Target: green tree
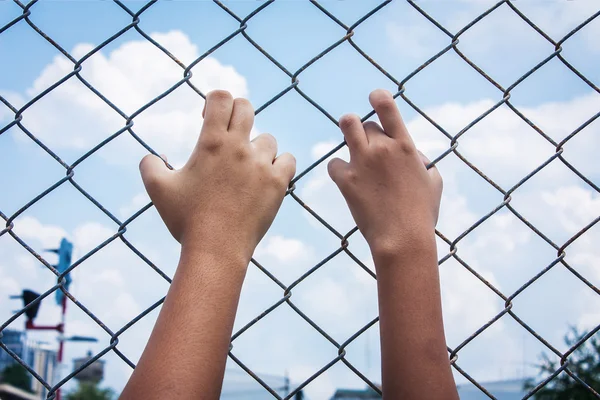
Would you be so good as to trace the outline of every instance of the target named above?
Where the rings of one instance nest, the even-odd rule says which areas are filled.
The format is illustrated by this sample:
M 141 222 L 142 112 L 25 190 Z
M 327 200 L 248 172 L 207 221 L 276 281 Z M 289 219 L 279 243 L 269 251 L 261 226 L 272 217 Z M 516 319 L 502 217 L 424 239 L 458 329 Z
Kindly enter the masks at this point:
M 78 387 L 75 391 L 69 392 L 66 396 L 66 400 L 111 400 L 114 398 L 115 394 L 111 389 L 107 388 L 100 388 L 96 383 L 80 382 Z
M 577 348 L 568 358 L 568 369 L 597 392 L 600 392 L 600 341 L 598 337 L 593 336 Z M 552 380 L 535 394 L 535 399 L 540 400 L 597 400 L 598 397 L 577 381 L 572 378 L 565 372 L 562 372 Z M 540 375 L 548 376 L 556 371 L 560 366 L 560 361 L 551 360 L 547 354 L 543 353 L 541 356 L 541 364 L 538 365 Z M 585 336 L 585 334 L 580 334 L 576 328 L 571 328 L 571 332 L 564 336 L 564 341 L 570 348 Z M 530 391 L 537 385 L 532 379 L 526 382 L 525 389 Z
M 15 363 L 14 364 L 7 366 L 2 372 L 0 381 L 4 383 L 8 384 L 26 391 L 31 392 L 31 376 L 27 370 L 19 364 Z

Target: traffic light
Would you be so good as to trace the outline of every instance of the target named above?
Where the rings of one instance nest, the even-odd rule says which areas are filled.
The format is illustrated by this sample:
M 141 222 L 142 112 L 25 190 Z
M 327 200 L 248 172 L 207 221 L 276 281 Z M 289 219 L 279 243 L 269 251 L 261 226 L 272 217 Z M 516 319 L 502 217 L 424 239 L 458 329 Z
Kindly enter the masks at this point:
M 38 298 L 39 294 L 30 290 L 23 290 L 22 296 L 24 305 L 25 307 Z M 32 321 L 36 318 L 39 308 L 41 304 L 41 300 L 25 312 L 27 319 Z
M 52 249 L 46 250 L 58 254 L 58 263 L 55 267 L 59 273 L 63 273 L 66 270 L 71 266 L 71 260 L 73 247 L 72 243 L 65 238 L 63 238 L 58 249 Z M 60 290 L 56 290 L 56 299 L 58 305 L 62 304 L 64 293 Z M 64 286 L 67 291 L 72 280 L 69 273 L 65 276 L 66 282 Z
M 11 298 L 16 299 L 21 298 L 23 301 L 24 307 L 26 307 L 40 296 L 39 294 L 30 290 L 24 289 L 21 296 L 10 296 Z M 28 321 L 32 321 L 36 318 L 41 302 L 41 301 L 25 311 L 26 316 Z

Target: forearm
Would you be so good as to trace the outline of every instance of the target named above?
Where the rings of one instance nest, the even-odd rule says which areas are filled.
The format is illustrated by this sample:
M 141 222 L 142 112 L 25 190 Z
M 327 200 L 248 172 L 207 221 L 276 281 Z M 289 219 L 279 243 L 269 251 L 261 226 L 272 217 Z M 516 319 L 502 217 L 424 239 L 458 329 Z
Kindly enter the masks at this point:
M 156 324 L 142 356 L 131 378 L 121 396 L 123 400 L 178 398 L 176 399 L 218 399 L 220 392 L 235 314 L 247 264 L 242 257 L 234 257 L 223 248 L 221 255 L 208 254 L 196 249 L 187 249 L 183 247 L 180 262 Z
M 403 251 L 374 254 L 378 283 L 382 360 L 382 380 L 384 397 L 388 399 L 459 399 L 450 368 L 445 342 L 442 315 L 440 289 L 435 239 L 433 231 L 419 238 Z

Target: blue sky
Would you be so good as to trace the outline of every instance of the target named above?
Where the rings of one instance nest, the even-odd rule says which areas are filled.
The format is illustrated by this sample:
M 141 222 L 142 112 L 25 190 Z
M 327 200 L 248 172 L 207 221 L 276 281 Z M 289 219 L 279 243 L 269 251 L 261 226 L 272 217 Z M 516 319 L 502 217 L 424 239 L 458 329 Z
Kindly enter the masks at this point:
M 117 239 L 74 270 L 72 293 L 115 331 L 167 293 L 167 283 Z M 129 115 L 180 80 L 183 70 L 132 29 L 83 62 L 81 75 Z M 23 125 L 69 164 L 105 138 L 124 127 L 125 121 L 73 77 L 23 112 Z M 458 243 L 458 256 L 507 296 L 555 259 L 557 252 L 504 208 Z M 287 372 L 294 383 L 303 381 L 336 356 L 338 351 L 284 304 L 234 342 L 234 353 L 255 371 L 280 376 Z M 375 281 L 342 253 L 294 288 L 292 301 L 341 344 L 376 315 Z M 502 94 L 451 50 L 405 83 L 405 94 L 453 136 L 502 98 Z M 506 191 L 554 153 L 556 149 L 503 105 L 459 138 L 459 151 Z M 511 205 L 560 246 L 600 213 L 599 193 L 556 160 L 512 194 Z M 404 1 L 393 1 L 354 30 L 353 41 L 399 81 L 452 41 Z M 505 88 L 553 52 L 554 48 L 504 4 L 461 36 L 458 48 Z M 558 142 L 600 110 L 600 95 L 554 58 L 511 92 L 511 103 Z M 249 21 L 246 33 L 292 73 L 347 33 L 309 2 L 277 0 Z M 74 241 L 78 258 L 115 233 L 119 227 L 67 182 L 15 219 L 15 232 L 38 251 L 56 245 L 64 234 Z M 513 311 L 562 351 L 562 337 L 570 324 L 589 330 L 600 323 L 600 297 L 559 264 L 514 300 Z M 363 116 L 370 111 L 366 95 L 379 86 L 395 92 L 397 87 L 363 58 L 349 43 L 343 43 L 298 75 L 299 88 L 336 118 L 349 111 Z M 141 15 L 139 27 L 187 64 L 240 27 L 238 22 L 210 1 L 174 1 L 155 4 Z M 339 240 L 288 196 L 274 224 L 254 256 L 287 285 L 339 247 Z M 125 132 L 76 167 L 74 180 L 122 222 L 148 202 L 136 166 L 146 151 Z M 0 35 L 0 55 L 11 62 L 0 63 L 0 94 L 17 108 L 73 70 L 71 63 L 22 20 Z M 251 100 L 257 108 L 291 84 L 290 78 L 238 35 L 193 68 L 192 82 L 204 91 L 222 87 Z M 131 17 L 114 3 L 97 1 L 50 1 L 33 5 L 30 20 L 77 59 L 131 22 Z M 292 90 L 256 116 L 254 133 L 269 132 L 278 138 L 280 151 L 294 152 L 300 172 L 343 140 L 340 132 L 328 118 Z M 532 365 L 544 347 L 507 315 L 459 352 L 459 366 L 480 381 L 536 374 Z M 9 216 L 64 175 L 66 170 L 15 127 L 0 135 L 0 211 Z M 182 164 L 191 150 L 201 126 L 202 99 L 184 85 L 134 119 L 134 131 L 158 152 L 165 153 L 175 166 Z M 504 301 L 452 258 L 440 266 L 448 345 L 455 347 L 504 308 Z M 446 185 L 438 229 L 452 240 L 503 201 L 503 195 L 478 176 L 452 153 L 438 164 Z M 0 237 L 0 299 L 25 287 L 44 292 L 53 285 L 53 276 L 8 235 Z M 179 249 L 152 208 L 129 225 L 125 237 L 168 275 L 173 274 Z M 517 7 L 556 41 L 599 9 L 594 2 L 523 1 Z M 354 227 L 343 200 L 320 165 L 297 183 L 296 194 L 341 232 Z M 596 85 L 600 82 L 599 17 L 564 43 L 562 55 Z M 237 329 L 281 298 L 283 291 L 251 265 L 241 299 L 236 325 Z M 597 186 L 600 175 L 596 160 L 600 123 L 595 121 L 565 145 L 563 156 Z M 454 34 L 491 5 L 489 1 L 424 1 L 422 7 Z M 566 261 L 596 287 L 600 282 L 598 271 L 600 228 L 594 227 L 568 247 Z M 432 159 L 446 151 L 451 142 L 403 101 L 397 101 L 418 147 Z M 380 381 L 377 329 L 375 325 L 348 347 L 348 359 L 375 382 Z M 336 387 L 361 387 L 365 384 L 340 363 L 315 380 L 306 390 L 310 398 L 328 398 Z M 119 348 L 135 363 L 156 317 L 156 311 L 121 335 Z M 379 4 L 373 1 L 325 1 L 323 6 L 348 26 Z M 70 304 L 69 332 L 96 335 L 103 340 L 92 348 L 98 353 L 110 340 L 83 312 Z M 129 367 L 109 353 L 105 384 L 120 390 L 125 383 Z M 368 267 L 373 267 L 363 238 L 352 236 L 349 247 Z M 0 27 L 22 12 L 13 2 L 1 1 Z M 245 16 L 260 4 L 254 0 L 226 3 L 238 16 Z M 14 120 L 14 114 L 0 103 L 0 128 Z M 46 300 L 40 322 L 57 317 L 57 309 Z M 67 359 L 82 355 L 87 348 L 76 344 L 68 347 Z M 0 322 L 9 318 L 14 303 L 0 309 Z M 440 241 L 439 258 L 449 253 L 449 246 Z M 145 5 L 137 1 L 124 3 L 134 11 Z M 17 320 L 10 328 L 20 328 L 23 321 Z

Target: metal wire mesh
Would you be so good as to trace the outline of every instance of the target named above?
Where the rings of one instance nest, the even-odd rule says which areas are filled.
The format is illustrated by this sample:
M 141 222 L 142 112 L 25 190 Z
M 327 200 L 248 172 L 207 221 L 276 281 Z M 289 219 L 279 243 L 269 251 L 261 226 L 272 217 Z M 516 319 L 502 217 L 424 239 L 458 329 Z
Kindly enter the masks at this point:
M 153 206 L 149 203 L 124 221 L 110 212 L 75 180 L 77 166 L 120 135 L 129 135 L 153 155 L 157 153 L 135 133 L 134 120 L 147 109 L 183 85 L 187 85 L 203 98 L 205 94 L 190 81 L 192 68 L 235 37 L 242 37 L 290 78 L 290 84 L 255 110 L 257 115 L 291 91 L 295 91 L 336 126 L 339 122 L 326 109 L 302 90 L 299 77 L 321 58 L 346 41 L 357 53 L 397 86 L 394 98 L 400 98 L 450 140 L 450 145 L 432 164 L 437 163 L 452 153 L 503 196 L 503 201 L 452 240 L 440 232 L 435 232 L 448 246 L 448 254 L 440 254 L 439 265 L 453 258 L 504 301 L 504 309 L 455 347 L 448 349 L 452 367 L 490 398 L 496 397 L 460 367 L 459 352 L 506 314 L 511 317 L 549 350 L 560 358 L 560 367 L 528 392 L 525 398 L 531 397 L 558 375 L 564 372 L 600 399 L 597 392 L 573 372 L 568 359 L 578 347 L 600 330 L 600 325 L 590 331 L 568 351 L 562 353 L 512 311 L 513 300 L 550 270 L 562 266 L 600 296 L 600 289 L 571 267 L 565 258 L 569 245 L 600 221 L 599 216 L 563 243 L 556 243 L 521 215 L 511 204 L 511 195 L 526 182 L 552 162 L 560 161 L 598 194 L 600 188 L 562 156 L 564 145 L 599 117 L 600 113 L 595 114 L 560 141 L 556 141 L 531 121 L 511 103 L 511 91 L 552 59 L 557 59 L 596 93 L 600 93 L 599 87 L 580 72 L 561 54 L 563 47 L 573 35 L 600 16 L 600 9 L 558 40 L 551 38 L 510 0 L 499 1 L 455 33 L 450 32 L 413 0 L 406 2 L 447 37 L 448 45 L 405 77 L 394 77 L 357 45 L 353 38 L 356 28 L 388 5 L 392 0 L 382 2 L 351 25 L 346 25 L 317 0 L 309 1 L 345 34 L 295 71 L 289 70 L 265 50 L 246 32 L 255 16 L 271 5 L 274 0 L 260 3 L 254 11 L 242 18 L 220 1 L 214 1 L 224 13 L 239 23 L 239 27 L 187 66 L 180 61 L 139 26 L 144 14 L 157 1 L 149 1 L 135 13 L 119 0 L 113 2 L 132 19 L 130 23 L 77 60 L 29 19 L 36 11 L 37 0 L 25 4 L 18 0 L 13 0 L 22 10 L 22 14 L 0 28 L 0 35 L 18 23 L 25 23 L 71 62 L 74 70 L 18 108 L 0 95 L 0 101 L 14 113 L 14 119 L 0 129 L 0 135 L 15 126 L 64 168 L 65 175 L 25 204 L 11 215 L 0 214 L 5 223 L 0 236 L 10 236 L 56 275 L 56 284 L 31 304 L 0 325 L 0 346 L 26 368 L 48 391 L 48 398 L 53 400 L 58 390 L 82 369 L 112 351 L 131 367 L 136 367 L 117 347 L 121 335 L 162 303 L 164 298 L 149 307 L 117 331 L 112 331 L 92 312 L 65 290 L 65 275 L 82 264 L 91 256 L 113 241 L 119 240 L 170 284 L 170 278 L 126 238 L 128 225 Z M 1 341 L 2 331 L 27 310 L 59 289 L 111 337 L 110 344 L 78 369 L 57 382 L 47 382 Z M 74 262 L 68 270 L 61 273 L 13 231 L 13 220 L 61 185 L 71 185 L 114 222 L 118 228 L 114 235 Z M 80 74 L 90 57 L 130 30 L 135 31 L 167 56 L 181 68 L 182 76 L 178 82 L 131 114 L 124 113 Z M 107 137 L 74 162 L 68 164 L 28 128 L 22 113 L 69 79 L 77 79 L 124 120 L 122 128 Z M 556 251 L 556 259 L 512 293 L 504 293 L 483 277 L 457 254 L 460 242 L 476 228 L 502 209 L 507 209 Z M 484 118 L 502 105 L 506 105 L 555 149 L 555 153 L 510 188 L 504 188 L 483 173 L 460 152 L 460 138 Z M 464 62 L 496 88 L 501 96 L 497 103 L 456 133 L 448 132 L 405 94 L 405 84 L 447 52 L 455 52 Z M 500 7 L 507 7 L 555 48 L 553 52 L 507 87 L 501 85 L 464 54 L 458 46 L 461 36 L 479 22 Z M 295 184 L 346 144 L 341 143 L 301 172 L 292 180 L 287 194 L 340 240 L 339 247 L 289 285 L 285 285 L 254 258 L 251 262 L 281 289 L 281 298 L 233 335 L 229 357 L 277 399 L 283 398 L 276 388 L 272 388 L 235 355 L 236 340 L 255 324 L 278 307 L 289 307 L 337 349 L 338 355 L 284 397 L 291 398 L 335 364 L 343 363 L 375 391 L 381 393 L 379 387 L 371 381 L 346 358 L 346 348 L 379 320 L 375 318 L 342 342 L 338 342 L 301 310 L 291 299 L 292 291 L 308 277 L 339 254 L 345 253 L 375 279 L 375 274 L 351 252 L 348 246 L 350 239 L 357 229 L 341 232 L 305 204 L 295 190 Z M 374 115 L 372 110 L 361 119 L 366 120 Z

